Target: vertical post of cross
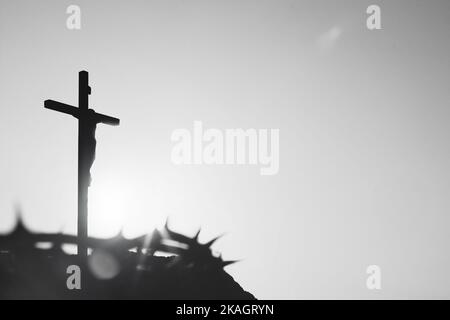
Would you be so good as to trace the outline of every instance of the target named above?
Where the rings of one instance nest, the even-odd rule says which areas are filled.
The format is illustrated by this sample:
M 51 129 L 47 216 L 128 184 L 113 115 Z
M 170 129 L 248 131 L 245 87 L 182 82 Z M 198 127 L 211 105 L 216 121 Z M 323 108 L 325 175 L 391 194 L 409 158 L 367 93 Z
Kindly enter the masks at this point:
M 82 259 L 87 258 L 88 250 L 85 245 L 88 237 L 88 198 L 89 176 L 89 164 L 87 163 L 86 154 L 84 148 L 86 144 L 85 135 L 88 115 L 87 115 L 89 103 L 89 96 L 91 92 L 88 80 L 88 71 L 79 71 L 79 95 L 78 104 L 79 109 L 78 152 L 78 210 L 77 233 L 81 243 L 78 246 L 78 254 Z

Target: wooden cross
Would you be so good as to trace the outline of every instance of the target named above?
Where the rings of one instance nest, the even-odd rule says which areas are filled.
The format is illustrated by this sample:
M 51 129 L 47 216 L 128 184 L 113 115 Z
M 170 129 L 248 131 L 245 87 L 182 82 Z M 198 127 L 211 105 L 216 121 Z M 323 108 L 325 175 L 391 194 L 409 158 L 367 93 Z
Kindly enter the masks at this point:
M 52 100 L 46 100 L 44 103 L 45 108 L 72 115 L 78 119 L 78 213 L 78 228 L 77 232 L 81 245 L 78 245 L 77 251 L 79 256 L 86 258 L 88 253 L 88 249 L 85 244 L 88 236 L 88 188 L 91 180 L 90 169 L 94 161 L 96 144 L 95 136 L 96 124 L 101 123 L 111 125 L 119 125 L 120 121 L 119 119 L 98 113 L 88 107 L 88 96 L 92 93 L 88 83 L 88 71 L 79 71 L 79 93 L 78 108 L 73 106 L 62 103 Z

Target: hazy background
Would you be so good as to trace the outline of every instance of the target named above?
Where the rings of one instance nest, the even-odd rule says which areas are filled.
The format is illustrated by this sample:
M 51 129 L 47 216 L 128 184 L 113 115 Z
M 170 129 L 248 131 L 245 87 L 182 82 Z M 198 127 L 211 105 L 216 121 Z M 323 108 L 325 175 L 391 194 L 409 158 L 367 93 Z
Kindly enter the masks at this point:
M 90 72 L 91 104 L 97 111 L 121 118 L 120 127 L 99 126 L 97 152 L 90 198 L 90 235 L 105 237 L 113 235 L 123 226 L 127 237 L 150 231 L 168 216 L 174 229 L 192 235 L 201 225 L 203 242 L 224 231 L 228 234 L 213 247 L 226 258 L 244 261 L 226 268 L 244 288 L 259 298 L 450 298 L 450 260 L 449 256 L 450 162 L 450 61 L 450 1 L 299 1 L 147 1 L 0 1 L 0 231 L 7 231 L 15 224 L 14 205 L 20 205 L 27 225 L 35 231 L 76 233 L 76 198 L 77 124 L 73 117 L 44 109 L 43 100 L 52 99 L 77 104 L 78 70 Z M 175 166 L 170 161 L 172 130 L 179 128 L 192 128 L 193 120 L 201 120 L 206 128 L 280 128 L 280 170 L 277 176 L 260 176 L 258 166 Z M 382 291 L 370 291 L 365 287 L 367 265 L 378 264 L 382 270 Z M 371 4 L 381 5 L 382 30 L 370 31 L 366 28 L 366 7 Z M 66 9 L 71 3 L 81 6 L 82 30 L 66 29 Z

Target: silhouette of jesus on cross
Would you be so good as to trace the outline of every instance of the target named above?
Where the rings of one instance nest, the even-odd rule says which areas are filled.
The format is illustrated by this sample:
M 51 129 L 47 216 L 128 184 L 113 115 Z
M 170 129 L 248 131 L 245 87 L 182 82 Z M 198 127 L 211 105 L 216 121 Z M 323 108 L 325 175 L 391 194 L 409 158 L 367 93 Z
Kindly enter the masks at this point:
M 62 103 L 52 100 L 45 100 L 44 104 L 45 108 L 72 115 L 77 118 L 79 127 L 78 132 L 78 228 L 77 232 L 81 245 L 78 245 L 78 255 L 83 258 L 87 258 L 87 251 L 86 242 L 88 235 L 88 210 L 87 206 L 88 202 L 88 190 L 91 180 L 90 170 L 94 161 L 96 145 L 95 132 L 97 124 L 100 123 L 111 125 L 119 125 L 120 121 L 119 119 L 98 113 L 88 107 L 88 96 L 92 93 L 88 83 L 88 71 L 79 71 L 79 95 L 78 108 L 73 106 Z

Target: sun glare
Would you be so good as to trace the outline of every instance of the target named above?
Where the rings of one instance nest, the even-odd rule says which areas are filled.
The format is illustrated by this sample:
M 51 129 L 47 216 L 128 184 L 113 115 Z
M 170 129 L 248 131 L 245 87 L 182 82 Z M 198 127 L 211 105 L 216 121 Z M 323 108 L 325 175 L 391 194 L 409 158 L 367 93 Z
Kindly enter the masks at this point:
M 139 186 L 122 181 L 118 182 L 113 182 L 109 181 L 101 182 L 97 180 L 95 184 L 89 188 L 89 201 L 88 205 L 89 213 L 89 236 L 105 238 L 117 235 L 122 230 L 124 235 L 130 237 L 140 235 L 143 233 L 151 232 L 154 228 L 158 228 L 162 226 L 166 217 L 161 211 L 157 202 L 150 203 L 148 196 L 146 197 L 134 190 L 139 190 Z

